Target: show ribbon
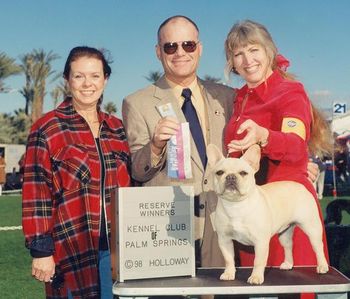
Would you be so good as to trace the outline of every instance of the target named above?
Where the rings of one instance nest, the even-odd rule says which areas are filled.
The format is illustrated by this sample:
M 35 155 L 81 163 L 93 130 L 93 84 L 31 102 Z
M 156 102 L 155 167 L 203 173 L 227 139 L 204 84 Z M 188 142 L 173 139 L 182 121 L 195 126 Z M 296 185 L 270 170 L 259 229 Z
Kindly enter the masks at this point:
M 167 172 L 168 176 L 172 178 L 183 179 L 187 179 L 192 177 L 191 165 L 190 154 L 190 132 L 188 123 L 180 123 L 180 128 L 177 133 L 177 134 L 172 136 L 167 143 L 167 163 L 168 167 Z M 163 117 L 171 116 L 176 117 L 176 115 L 171 104 L 172 103 L 168 103 L 157 107 L 160 114 Z

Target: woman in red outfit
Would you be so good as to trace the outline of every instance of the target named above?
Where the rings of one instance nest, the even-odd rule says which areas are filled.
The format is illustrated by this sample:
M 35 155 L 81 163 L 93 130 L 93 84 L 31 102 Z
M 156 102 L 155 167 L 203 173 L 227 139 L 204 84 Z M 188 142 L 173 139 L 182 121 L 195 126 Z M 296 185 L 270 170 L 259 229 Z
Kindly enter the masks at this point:
M 257 143 L 261 146 L 262 152 L 261 171 L 257 179 L 261 184 L 276 181 L 291 180 L 301 183 L 313 194 L 318 205 L 314 188 L 307 176 L 307 166 L 309 153 L 308 149 L 318 151 L 311 153 L 320 155 L 330 150 L 330 136 L 328 128 L 325 122 L 311 104 L 302 85 L 285 72 L 289 62 L 278 54 L 276 46 L 266 28 L 260 24 L 250 21 L 244 21 L 233 26 L 227 37 L 225 46 L 228 69 L 243 78 L 246 84 L 238 90 L 234 102 L 234 111 L 225 131 L 225 143 L 231 156 L 238 157 L 250 146 Z M 316 265 L 316 258 L 308 238 L 300 229 L 296 227 L 293 238 L 294 244 L 293 251 L 295 265 Z M 284 258 L 284 253 L 276 235 L 271 239 L 268 266 L 280 266 Z M 253 266 L 253 254 L 240 250 L 241 266 Z M 324 237 L 324 245 L 326 256 L 328 256 L 326 239 Z M 263 172 L 265 177 L 260 176 Z
M 86 47 L 77 47 L 72 49 L 67 59 L 64 72 L 64 77 L 72 95 L 66 98 L 56 109 L 46 114 L 33 125 L 28 140 L 24 169 L 22 222 L 27 247 L 32 257 L 32 276 L 45 283 L 47 298 L 113 298 L 110 255 L 111 203 L 113 190 L 118 187 L 129 186 L 130 182 L 129 171 L 129 150 L 123 126 L 119 119 L 100 110 L 103 92 L 112 71 L 102 52 L 94 48 Z

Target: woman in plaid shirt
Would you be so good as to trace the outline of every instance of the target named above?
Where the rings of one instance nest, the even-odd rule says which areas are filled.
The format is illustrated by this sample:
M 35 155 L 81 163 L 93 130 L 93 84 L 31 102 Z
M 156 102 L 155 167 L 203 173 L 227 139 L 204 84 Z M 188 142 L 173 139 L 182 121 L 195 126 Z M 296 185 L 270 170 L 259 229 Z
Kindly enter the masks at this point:
M 33 125 L 28 140 L 24 170 L 23 195 L 23 228 L 26 244 L 33 258 L 32 267 L 32 274 L 36 279 L 45 282 L 47 298 L 109 298 L 113 298 L 110 257 L 109 251 L 110 245 L 111 191 L 116 188 L 130 185 L 129 168 L 129 150 L 122 122 L 115 117 L 99 111 L 104 88 L 112 71 L 102 52 L 91 47 L 77 47 L 72 49 L 67 59 L 64 71 L 64 78 L 70 89 L 71 97 L 66 98 L 57 108 L 44 116 Z

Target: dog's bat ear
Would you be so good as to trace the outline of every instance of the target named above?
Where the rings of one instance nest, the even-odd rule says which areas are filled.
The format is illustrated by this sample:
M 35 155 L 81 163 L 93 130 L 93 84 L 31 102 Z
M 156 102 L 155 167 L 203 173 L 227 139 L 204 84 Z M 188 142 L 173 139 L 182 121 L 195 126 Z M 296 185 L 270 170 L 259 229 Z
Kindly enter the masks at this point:
M 253 145 L 247 149 L 241 158 L 245 160 L 254 170 L 256 172 L 258 171 L 260 166 L 261 150 L 259 145 L 255 144 Z
M 207 153 L 208 161 L 208 165 L 212 167 L 216 165 L 220 160 L 224 158 L 223 154 L 222 153 L 217 146 L 213 144 L 209 144 L 206 149 Z

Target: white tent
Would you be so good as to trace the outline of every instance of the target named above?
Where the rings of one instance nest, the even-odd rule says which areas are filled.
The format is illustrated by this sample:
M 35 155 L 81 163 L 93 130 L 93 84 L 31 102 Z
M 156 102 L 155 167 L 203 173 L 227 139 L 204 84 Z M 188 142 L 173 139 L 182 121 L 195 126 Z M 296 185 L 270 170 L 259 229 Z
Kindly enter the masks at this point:
M 350 135 L 350 112 L 347 113 L 339 116 L 334 116 L 332 122 L 332 131 L 336 133 L 340 136 L 344 136 Z

